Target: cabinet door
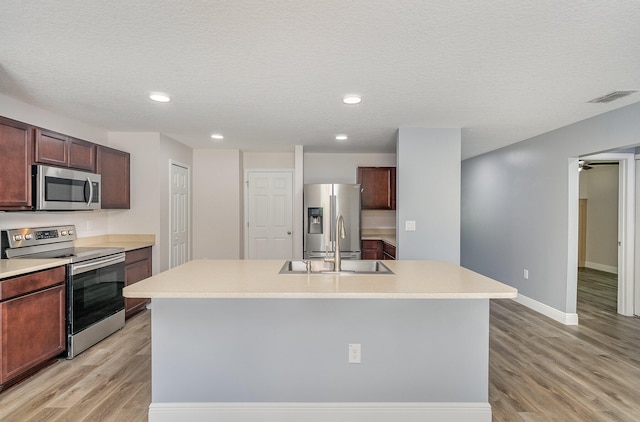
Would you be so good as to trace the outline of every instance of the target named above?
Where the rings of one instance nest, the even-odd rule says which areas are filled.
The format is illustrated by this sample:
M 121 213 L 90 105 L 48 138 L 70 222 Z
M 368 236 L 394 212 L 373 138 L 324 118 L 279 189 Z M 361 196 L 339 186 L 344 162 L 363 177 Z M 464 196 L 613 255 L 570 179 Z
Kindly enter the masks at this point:
M 362 192 L 361 197 L 362 205 L 362 209 L 377 209 L 396 210 L 396 171 L 395 167 L 358 167 L 357 182 L 362 185 Z
M 68 151 L 68 136 L 47 130 L 38 128 L 35 131 L 35 162 L 45 164 L 49 164 L 57 166 L 67 167 L 69 162 Z
M 126 252 L 125 271 L 125 286 L 131 285 L 152 275 L 152 266 L 151 247 Z M 125 318 L 128 318 L 140 311 L 145 307 L 149 300 L 145 298 L 125 298 Z
M 0 210 L 11 210 L 30 209 L 32 204 L 31 189 L 32 139 L 32 128 L 25 124 L 0 117 L 0 158 L 2 162 L 0 166 Z
M 101 174 L 102 178 L 102 193 L 101 201 L 103 209 L 130 209 L 130 154 L 125 152 L 99 145 L 97 148 L 97 173 Z
M 65 311 L 65 285 L 59 285 L 0 303 L 0 314 L 2 338 L 0 349 L 1 368 L 0 373 L 0 385 L 18 376 L 48 359 L 56 356 L 64 351 L 66 346 Z
M 92 172 L 96 172 L 96 145 L 92 143 L 82 140 L 70 137 L 69 136 L 68 147 L 69 167 L 79 169 L 86 170 Z
M 361 250 L 362 254 L 362 260 L 378 260 L 383 258 L 382 254 L 383 250 L 382 241 L 378 240 L 362 240 L 362 246 Z
M 396 258 L 396 247 L 387 243 L 384 243 L 383 250 L 383 259 L 386 260 L 395 260 Z

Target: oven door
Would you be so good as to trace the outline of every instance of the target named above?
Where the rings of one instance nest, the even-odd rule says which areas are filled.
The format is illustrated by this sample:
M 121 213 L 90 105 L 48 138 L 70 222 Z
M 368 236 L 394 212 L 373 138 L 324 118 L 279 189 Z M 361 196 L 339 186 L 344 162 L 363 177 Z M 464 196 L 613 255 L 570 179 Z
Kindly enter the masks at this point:
M 74 335 L 124 309 L 124 299 L 122 292 L 125 281 L 125 253 L 121 253 L 74 264 L 70 264 L 68 294 L 68 311 L 69 334 Z

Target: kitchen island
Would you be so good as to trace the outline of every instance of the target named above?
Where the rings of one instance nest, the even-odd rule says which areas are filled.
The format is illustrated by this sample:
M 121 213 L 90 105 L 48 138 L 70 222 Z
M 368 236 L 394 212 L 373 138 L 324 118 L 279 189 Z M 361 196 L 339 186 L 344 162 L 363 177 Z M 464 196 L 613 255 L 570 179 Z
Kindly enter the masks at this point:
M 152 298 L 152 401 L 149 411 L 150 422 L 175 420 L 254 421 L 423 421 L 491 421 L 491 412 L 488 397 L 489 299 L 516 297 L 515 289 L 450 263 L 435 261 L 385 261 L 394 275 L 318 274 L 278 274 L 284 261 L 196 260 L 124 288 L 126 298 Z M 350 363 L 349 344 L 360 344 L 361 363 Z

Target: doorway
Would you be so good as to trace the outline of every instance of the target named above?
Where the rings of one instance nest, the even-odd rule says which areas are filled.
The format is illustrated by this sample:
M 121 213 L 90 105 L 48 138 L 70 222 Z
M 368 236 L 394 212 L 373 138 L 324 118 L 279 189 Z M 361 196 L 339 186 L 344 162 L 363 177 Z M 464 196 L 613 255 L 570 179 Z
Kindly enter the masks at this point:
M 171 160 L 170 165 L 170 257 L 169 268 L 173 268 L 187 262 L 190 258 L 190 241 L 189 237 L 190 229 L 190 171 L 189 166 L 172 161 Z
M 635 158 L 633 153 L 603 153 L 580 158 L 580 179 L 590 179 L 595 172 L 607 173 L 609 188 L 603 185 L 602 180 L 591 186 L 595 193 L 593 199 L 601 205 L 590 207 L 588 187 L 584 193 L 583 180 L 580 180 L 580 199 L 578 230 L 578 261 L 581 266 L 580 258 L 584 255 L 586 267 L 617 274 L 617 310 L 620 314 L 630 316 L 634 314 L 634 261 L 635 239 Z M 600 242 L 589 242 L 589 237 L 600 238 Z M 583 250 L 585 243 L 598 251 L 590 251 L 588 246 Z M 596 219 L 600 221 L 590 225 L 588 221 Z M 608 168 L 606 172 L 601 171 L 599 167 Z M 610 209 L 604 211 L 607 201 Z M 617 180 L 617 184 L 611 182 L 612 178 Z M 582 235 L 586 234 L 586 240 Z
M 292 259 L 293 253 L 293 171 L 288 170 L 272 171 L 247 171 L 246 208 L 245 213 L 246 229 L 245 256 L 249 259 Z

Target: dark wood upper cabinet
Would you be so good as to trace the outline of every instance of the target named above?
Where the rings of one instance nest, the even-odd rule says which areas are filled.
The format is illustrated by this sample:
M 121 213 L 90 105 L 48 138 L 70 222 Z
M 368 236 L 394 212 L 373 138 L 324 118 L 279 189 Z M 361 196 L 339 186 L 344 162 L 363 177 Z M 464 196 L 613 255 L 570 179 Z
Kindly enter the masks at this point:
M 372 210 L 376 209 L 381 210 L 396 210 L 396 167 L 358 167 L 357 172 L 357 183 L 361 184 L 362 189 L 361 200 L 361 205 L 363 210 Z
M 97 147 L 97 173 L 101 174 L 102 185 L 101 198 L 101 205 L 103 209 L 130 209 L 130 154 L 125 152 L 99 145 Z
M 96 172 L 96 144 L 75 138 L 69 137 L 68 146 L 69 167 L 79 169 L 83 169 L 92 172 Z
M 33 157 L 32 148 L 32 127 L 23 123 L 0 117 L 0 210 L 26 210 L 31 209 L 32 202 L 31 189 L 31 166 Z
M 62 167 L 66 167 L 94 172 L 96 171 L 96 145 L 92 143 L 44 129 L 35 128 L 35 155 L 34 160 L 36 163 L 47 164 Z
M 37 163 L 48 164 L 56 166 L 68 167 L 69 160 L 68 155 L 68 136 L 44 129 L 36 128 L 35 131 L 35 154 L 34 161 Z

